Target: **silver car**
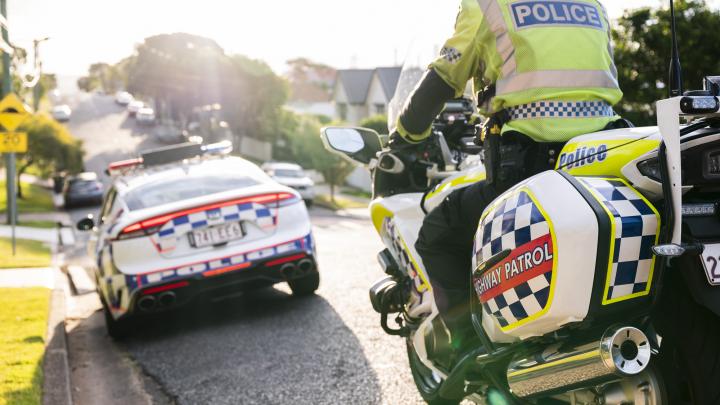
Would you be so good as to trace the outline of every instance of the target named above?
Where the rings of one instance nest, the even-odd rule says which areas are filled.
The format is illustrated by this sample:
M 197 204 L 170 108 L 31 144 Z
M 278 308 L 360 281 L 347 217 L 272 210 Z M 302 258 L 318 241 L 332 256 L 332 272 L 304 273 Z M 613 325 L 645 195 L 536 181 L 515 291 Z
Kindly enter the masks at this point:
M 273 162 L 269 162 L 262 165 L 261 168 L 276 181 L 281 184 L 294 189 L 299 193 L 307 205 L 311 205 L 316 193 L 313 180 L 308 177 L 301 166 L 291 163 Z

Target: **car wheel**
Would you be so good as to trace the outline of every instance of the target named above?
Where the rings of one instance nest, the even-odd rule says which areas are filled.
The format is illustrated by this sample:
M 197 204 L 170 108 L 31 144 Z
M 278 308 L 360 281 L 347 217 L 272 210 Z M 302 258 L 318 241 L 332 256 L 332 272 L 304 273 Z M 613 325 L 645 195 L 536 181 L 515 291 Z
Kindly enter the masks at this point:
M 109 336 L 115 340 L 122 340 L 126 338 L 131 334 L 133 325 L 132 319 L 114 319 L 108 307 L 104 302 L 102 304 L 103 308 L 103 312 L 105 320 L 106 328 Z
M 305 296 L 313 294 L 318 288 L 320 280 L 319 273 L 314 272 L 303 277 L 287 281 L 294 296 Z

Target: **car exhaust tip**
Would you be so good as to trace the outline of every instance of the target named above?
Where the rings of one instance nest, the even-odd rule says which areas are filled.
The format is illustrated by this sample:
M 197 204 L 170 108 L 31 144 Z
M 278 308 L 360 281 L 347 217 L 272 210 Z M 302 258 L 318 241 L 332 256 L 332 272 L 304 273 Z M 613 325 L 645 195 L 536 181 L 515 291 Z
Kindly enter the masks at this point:
M 283 275 L 288 279 L 294 278 L 296 276 L 298 268 L 295 264 L 291 263 L 287 263 L 282 266 L 280 270 Z
M 160 295 L 158 300 L 161 307 L 168 307 L 173 305 L 176 301 L 176 294 L 173 292 L 166 292 Z
M 145 311 L 149 311 L 153 310 L 156 306 L 157 302 L 157 300 L 154 296 L 150 295 L 143 297 L 139 299 L 138 304 L 137 304 L 140 310 Z
M 309 259 L 303 259 L 297 265 L 302 274 L 306 274 L 313 270 L 314 268 L 314 263 Z

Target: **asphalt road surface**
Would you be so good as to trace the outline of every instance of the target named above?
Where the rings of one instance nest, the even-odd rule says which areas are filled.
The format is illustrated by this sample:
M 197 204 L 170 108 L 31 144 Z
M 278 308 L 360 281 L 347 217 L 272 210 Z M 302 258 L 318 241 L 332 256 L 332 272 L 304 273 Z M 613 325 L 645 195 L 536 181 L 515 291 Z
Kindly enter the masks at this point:
M 68 327 L 74 401 L 80 405 L 98 403 L 263 404 L 410 404 L 422 402 L 413 385 L 407 363 L 404 341 L 384 334 L 370 305 L 367 290 L 381 274 L 374 257 L 382 247 L 367 217 L 363 214 L 339 216 L 323 209 L 312 209 L 311 213 L 318 250 L 321 285 L 316 295 L 304 298 L 293 298 L 287 286 L 281 285 L 223 301 L 205 304 L 143 322 L 133 337 L 117 345 L 107 337 L 95 294 L 77 297 L 70 305 L 73 314 Z M 87 169 L 101 173 L 109 162 L 129 157 L 139 149 L 158 146 L 152 135 L 137 128 L 110 96 L 79 95 L 74 98 L 74 115 L 69 125 L 73 133 L 85 141 Z M 75 250 L 68 255 L 70 261 L 92 265 L 83 252 L 86 238 L 80 235 Z M 71 210 L 71 216 L 76 220 L 98 208 Z

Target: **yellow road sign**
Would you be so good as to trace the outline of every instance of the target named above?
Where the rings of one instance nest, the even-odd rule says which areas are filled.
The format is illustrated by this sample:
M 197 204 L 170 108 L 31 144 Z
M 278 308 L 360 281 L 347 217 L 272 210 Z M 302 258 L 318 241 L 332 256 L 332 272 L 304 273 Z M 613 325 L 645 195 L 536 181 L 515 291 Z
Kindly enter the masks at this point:
M 0 124 L 4 127 L 6 131 L 12 132 L 16 130 L 27 116 L 29 115 L 29 111 L 19 97 L 12 92 L 0 101 Z
M 0 132 L 0 153 L 26 153 L 28 148 L 27 133 L 17 132 Z

